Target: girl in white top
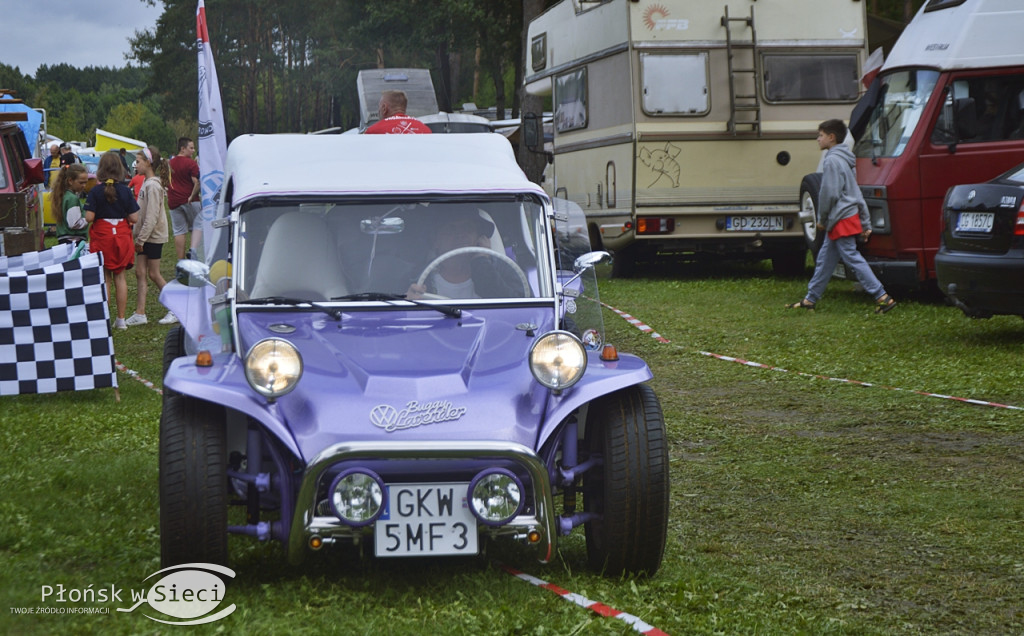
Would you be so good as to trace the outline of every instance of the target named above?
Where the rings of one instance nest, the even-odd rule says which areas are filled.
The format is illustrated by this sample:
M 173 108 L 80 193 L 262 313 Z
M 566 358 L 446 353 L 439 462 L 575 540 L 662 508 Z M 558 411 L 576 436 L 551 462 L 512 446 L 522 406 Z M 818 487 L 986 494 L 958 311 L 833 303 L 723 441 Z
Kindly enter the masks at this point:
M 140 325 L 148 322 L 146 314 L 146 296 L 148 289 L 147 277 L 161 290 L 166 283 L 160 271 L 160 262 L 163 247 L 169 237 L 167 214 L 165 204 L 166 188 L 169 184 L 169 171 L 167 162 L 163 160 L 157 148 L 148 146 L 137 153 L 135 166 L 137 174 L 142 175 L 144 180 L 138 195 L 139 219 L 133 229 L 136 257 L 137 301 L 135 313 L 125 321 L 128 326 Z M 165 325 L 177 321 L 172 312 L 158 322 Z

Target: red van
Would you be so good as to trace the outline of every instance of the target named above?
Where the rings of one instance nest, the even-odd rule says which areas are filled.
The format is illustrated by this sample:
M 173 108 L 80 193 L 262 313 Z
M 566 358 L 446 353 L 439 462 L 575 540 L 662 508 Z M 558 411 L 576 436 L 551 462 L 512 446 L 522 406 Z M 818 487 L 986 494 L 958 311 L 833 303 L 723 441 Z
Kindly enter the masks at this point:
M 872 237 L 861 248 L 872 268 L 886 286 L 914 288 L 936 279 L 934 258 L 940 243 L 943 198 L 950 187 L 961 183 L 985 182 L 1024 160 L 1024 46 L 1020 46 L 1024 23 L 1024 3 L 1013 0 L 927 0 L 895 45 L 884 66 L 852 117 L 851 130 L 856 137 L 857 175 L 871 215 Z M 805 209 L 813 206 L 816 196 L 810 176 L 804 180 L 801 196 Z M 811 216 L 805 216 L 805 239 L 813 246 L 815 235 Z M 846 277 L 841 265 L 835 275 Z

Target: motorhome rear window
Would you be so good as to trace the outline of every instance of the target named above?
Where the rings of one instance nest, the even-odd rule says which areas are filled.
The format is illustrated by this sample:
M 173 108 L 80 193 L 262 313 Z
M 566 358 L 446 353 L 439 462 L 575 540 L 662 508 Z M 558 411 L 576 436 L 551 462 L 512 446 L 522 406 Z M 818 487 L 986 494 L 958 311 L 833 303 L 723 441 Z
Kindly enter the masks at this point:
M 858 67 L 856 54 L 782 54 L 764 54 L 762 58 L 766 100 L 770 102 L 854 102 L 858 96 Z
M 708 57 L 706 52 L 679 54 L 642 53 L 640 57 L 643 87 L 642 93 L 643 111 L 649 115 L 705 115 L 709 110 L 708 87 Z

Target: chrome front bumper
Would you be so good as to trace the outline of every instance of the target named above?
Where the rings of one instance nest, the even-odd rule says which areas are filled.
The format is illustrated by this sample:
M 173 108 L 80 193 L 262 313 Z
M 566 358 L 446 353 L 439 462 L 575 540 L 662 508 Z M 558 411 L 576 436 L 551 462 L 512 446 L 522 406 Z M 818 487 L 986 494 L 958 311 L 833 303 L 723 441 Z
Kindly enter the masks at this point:
M 364 530 L 343 524 L 336 516 L 322 516 L 317 514 L 317 492 L 322 474 L 337 463 L 364 460 L 476 460 L 491 458 L 514 461 L 528 472 L 533 489 L 534 515 L 521 514 L 499 529 L 500 533 L 524 534 L 533 530 L 539 532 L 541 538 L 534 545 L 540 561 L 545 563 L 551 560 L 554 554 L 557 532 L 557 516 L 554 511 L 552 490 L 546 466 L 531 449 L 516 443 L 476 441 L 470 442 L 447 441 L 443 442 L 419 442 L 415 444 L 384 442 L 357 442 L 337 444 L 326 449 L 314 458 L 307 467 L 298 494 L 288 540 L 288 559 L 293 564 L 302 563 L 309 549 L 310 540 L 317 537 L 328 541 L 337 538 L 356 538 L 362 536 Z

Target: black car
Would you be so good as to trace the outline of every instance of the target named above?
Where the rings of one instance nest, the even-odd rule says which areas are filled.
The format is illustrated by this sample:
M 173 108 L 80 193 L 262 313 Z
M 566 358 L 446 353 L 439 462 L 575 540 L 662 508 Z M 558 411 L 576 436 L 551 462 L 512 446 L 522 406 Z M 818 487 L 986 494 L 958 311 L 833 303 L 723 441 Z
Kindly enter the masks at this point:
M 1024 163 L 986 183 L 955 186 L 948 191 L 943 204 L 943 228 L 940 248 L 935 260 L 938 283 L 942 292 L 969 317 L 988 318 L 994 315 L 1024 315 Z

